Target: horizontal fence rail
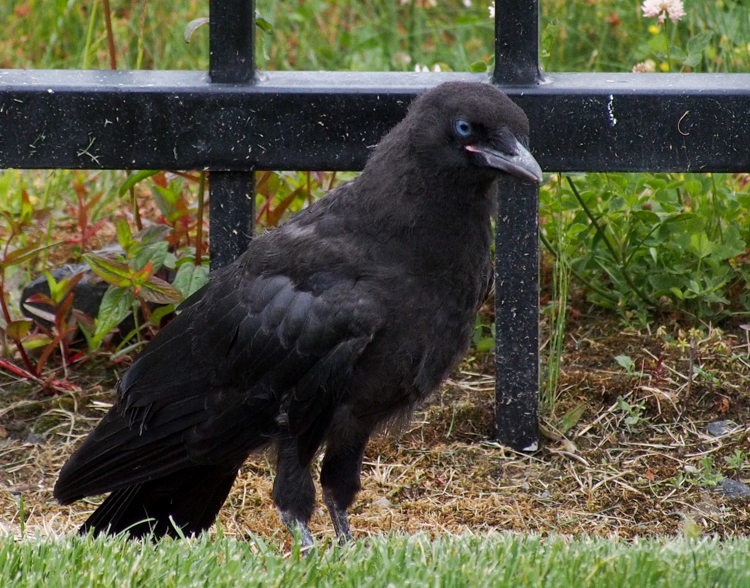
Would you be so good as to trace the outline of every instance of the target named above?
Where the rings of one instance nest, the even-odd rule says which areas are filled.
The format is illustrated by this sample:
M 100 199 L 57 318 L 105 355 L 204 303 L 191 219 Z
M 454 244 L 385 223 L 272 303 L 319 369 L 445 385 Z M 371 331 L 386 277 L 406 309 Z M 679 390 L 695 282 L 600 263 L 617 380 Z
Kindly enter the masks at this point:
M 160 71 L 0 70 L 0 168 L 204 169 L 234 171 L 261 169 L 314 170 L 361 170 L 372 146 L 403 116 L 410 101 L 425 90 L 447 80 L 488 80 L 484 74 L 438 73 L 265 72 L 255 84 L 210 84 L 206 72 Z M 532 151 L 545 171 L 586 171 L 738 172 L 750 170 L 750 149 L 745 148 L 750 131 L 750 74 L 596 74 L 549 74 L 543 84 L 503 88 L 530 115 Z

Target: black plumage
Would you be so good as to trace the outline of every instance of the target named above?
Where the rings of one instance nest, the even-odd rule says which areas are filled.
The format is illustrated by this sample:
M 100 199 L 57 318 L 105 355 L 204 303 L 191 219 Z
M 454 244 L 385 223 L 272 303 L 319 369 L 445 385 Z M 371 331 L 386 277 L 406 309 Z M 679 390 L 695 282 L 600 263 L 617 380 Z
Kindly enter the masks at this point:
M 254 240 L 246 253 L 230 265 L 213 273 L 209 284 L 183 303 L 180 314 L 156 336 L 118 383 L 116 403 L 61 470 L 54 496 L 64 505 L 86 496 L 112 492 L 84 525 L 83 531 L 168 535 L 197 533 L 211 526 L 249 452 L 275 444 L 278 459 L 273 498 L 285 525 L 301 532 L 304 544 L 312 543 L 307 528 L 316 498 L 309 465 L 320 448 L 325 450 L 320 477 L 323 495 L 339 538 L 350 537 L 346 513 L 359 490 L 362 457 L 369 438 L 382 423 L 406 413 L 436 388 L 467 349 L 475 315 L 491 287 L 491 218 L 498 174 L 508 173 L 529 181 L 541 181 L 541 170 L 527 150 L 528 122 L 522 110 L 495 87 L 476 83 L 447 83 L 425 93 L 412 104 L 406 117 L 378 144 L 361 175 L 342 185 L 274 231 Z

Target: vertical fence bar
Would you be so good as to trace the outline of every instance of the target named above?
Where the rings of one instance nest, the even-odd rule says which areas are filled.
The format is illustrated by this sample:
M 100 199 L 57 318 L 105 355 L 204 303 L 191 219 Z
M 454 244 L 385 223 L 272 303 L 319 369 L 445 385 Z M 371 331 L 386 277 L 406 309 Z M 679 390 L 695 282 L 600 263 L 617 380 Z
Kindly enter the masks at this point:
M 509 177 L 502 180 L 496 228 L 495 266 L 496 350 L 496 436 L 500 442 L 520 451 L 532 451 L 538 449 L 539 316 L 538 187 L 520 182 Z
M 501 85 L 525 85 L 537 83 L 542 78 L 539 63 L 539 15 L 538 0 L 496 0 L 495 37 L 495 69 L 493 75 L 493 83 Z
M 217 83 L 247 83 L 253 80 L 255 73 L 255 0 L 209 0 L 210 22 L 209 45 L 210 58 L 209 73 L 211 81 Z
M 496 337 L 496 439 L 516 450 L 531 451 L 538 449 L 539 362 L 539 312 L 538 187 L 504 177 L 501 187 L 496 228 L 495 271 Z M 496 0 L 496 56 L 493 82 L 502 85 L 533 85 L 541 79 L 539 64 L 538 0 Z
M 238 172 L 212 171 L 209 176 L 210 210 L 211 268 L 216 269 L 231 262 L 247 248 L 254 231 L 254 205 L 255 189 L 254 172 Z M 236 84 L 251 83 L 255 75 L 255 0 L 209 0 L 210 18 L 209 47 L 210 51 L 209 72 L 211 82 Z

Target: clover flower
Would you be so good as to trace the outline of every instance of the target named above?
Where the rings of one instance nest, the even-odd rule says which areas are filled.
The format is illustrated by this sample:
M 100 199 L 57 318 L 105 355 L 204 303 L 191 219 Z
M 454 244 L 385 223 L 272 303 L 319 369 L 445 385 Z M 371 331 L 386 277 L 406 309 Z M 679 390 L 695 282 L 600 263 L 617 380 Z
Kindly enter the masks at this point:
M 656 63 L 651 59 L 647 59 L 643 62 L 639 62 L 632 69 L 633 73 L 651 73 L 655 72 L 656 68 Z
M 676 22 L 686 15 L 682 0 L 645 0 L 642 6 L 642 10 L 645 17 L 658 17 L 658 24 L 662 24 L 668 16 L 672 22 Z
M 493 1 L 491 5 L 488 7 L 489 13 L 489 18 L 494 19 L 495 17 L 495 2 Z

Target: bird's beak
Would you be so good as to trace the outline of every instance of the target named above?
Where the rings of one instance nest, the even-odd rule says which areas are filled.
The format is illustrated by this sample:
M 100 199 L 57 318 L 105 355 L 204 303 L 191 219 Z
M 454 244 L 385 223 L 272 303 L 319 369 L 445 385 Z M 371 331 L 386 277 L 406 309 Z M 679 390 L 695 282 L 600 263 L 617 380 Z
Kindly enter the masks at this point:
M 466 145 L 465 149 L 470 152 L 476 154 L 483 165 L 502 171 L 528 181 L 538 183 L 542 183 L 542 171 L 538 163 L 528 150 L 516 139 L 512 154 L 505 153 L 485 146 L 473 145 Z

